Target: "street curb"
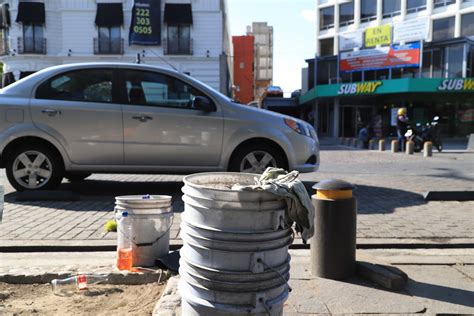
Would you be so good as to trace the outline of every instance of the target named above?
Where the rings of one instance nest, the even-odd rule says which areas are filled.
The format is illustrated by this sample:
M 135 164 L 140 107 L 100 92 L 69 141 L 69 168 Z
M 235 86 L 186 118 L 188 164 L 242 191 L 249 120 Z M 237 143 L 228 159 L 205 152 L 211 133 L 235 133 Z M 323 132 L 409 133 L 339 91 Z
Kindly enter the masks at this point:
M 474 201 L 474 191 L 427 191 L 427 192 L 423 194 L 424 200 L 427 201 Z
M 99 273 L 102 275 L 107 275 L 110 280 L 104 284 L 125 285 L 137 285 L 167 281 L 172 275 L 172 273 L 166 270 L 159 269 L 154 272 L 133 272 L 123 273 L 119 272 Z M 54 279 L 59 279 L 66 278 L 79 274 L 75 272 L 48 273 L 30 274 L 8 274 L 0 275 L 0 282 L 12 284 L 44 284 L 49 283 Z
M 0 240 L 1 244 L 0 248 L 0 252 L 10 253 L 17 252 L 83 252 L 116 251 L 116 240 L 66 240 L 62 241 L 54 240 Z M 436 238 L 431 238 L 410 239 L 398 238 L 358 238 L 356 247 L 359 249 L 428 249 L 434 248 L 445 249 L 474 248 L 474 238 Z M 298 238 L 290 247 L 290 249 L 310 249 L 310 244 L 303 244 Z M 179 239 L 170 240 L 170 250 L 176 250 L 182 248 L 182 241 Z
M 178 291 L 178 283 L 180 278 L 178 274 L 169 278 L 164 291 L 162 295 L 158 301 L 155 305 L 152 315 L 155 316 L 181 316 L 181 297 Z

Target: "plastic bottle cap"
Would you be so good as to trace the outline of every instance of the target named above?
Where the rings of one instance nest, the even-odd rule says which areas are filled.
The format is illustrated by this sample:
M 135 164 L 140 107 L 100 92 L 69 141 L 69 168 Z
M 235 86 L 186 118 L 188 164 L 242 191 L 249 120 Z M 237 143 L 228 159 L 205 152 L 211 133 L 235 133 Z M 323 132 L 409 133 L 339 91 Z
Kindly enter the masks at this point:
M 123 213 L 122 211 L 122 217 L 128 217 L 129 214 L 128 211 L 124 211 Z
M 151 198 L 149 194 L 146 194 L 142 196 L 142 199 L 150 199 Z

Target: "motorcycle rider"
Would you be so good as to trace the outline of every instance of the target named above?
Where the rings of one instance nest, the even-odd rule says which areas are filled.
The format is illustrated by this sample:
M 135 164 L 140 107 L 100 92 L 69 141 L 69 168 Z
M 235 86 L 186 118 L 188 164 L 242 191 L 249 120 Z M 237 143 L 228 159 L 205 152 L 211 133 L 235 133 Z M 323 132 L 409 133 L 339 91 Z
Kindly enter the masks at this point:
M 407 130 L 407 121 L 408 123 L 407 109 L 405 108 L 399 108 L 397 112 L 397 135 L 398 139 L 399 151 L 404 151 L 405 149 L 405 136 L 404 136 Z

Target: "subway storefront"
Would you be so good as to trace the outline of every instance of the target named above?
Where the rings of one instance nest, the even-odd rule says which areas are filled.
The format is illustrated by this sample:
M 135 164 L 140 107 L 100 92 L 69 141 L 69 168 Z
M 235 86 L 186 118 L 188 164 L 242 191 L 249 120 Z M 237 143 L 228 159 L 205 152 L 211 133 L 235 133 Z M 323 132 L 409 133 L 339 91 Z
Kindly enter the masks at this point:
M 433 78 L 403 78 L 401 79 L 383 80 L 323 85 L 318 85 L 299 98 L 300 104 L 312 104 L 316 128 L 321 136 L 344 137 L 355 137 L 360 129 L 369 123 L 376 137 L 387 137 L 396 135 L 395 121 L 397 108 L 406 107 L 411 125 L 418 123 L 424 124 L 428 122 L 435 116 L 440 116 L 441 135 L 453 137 L 464 136 L 474 133 L 474 78 L 457 78 L 453 79 Z

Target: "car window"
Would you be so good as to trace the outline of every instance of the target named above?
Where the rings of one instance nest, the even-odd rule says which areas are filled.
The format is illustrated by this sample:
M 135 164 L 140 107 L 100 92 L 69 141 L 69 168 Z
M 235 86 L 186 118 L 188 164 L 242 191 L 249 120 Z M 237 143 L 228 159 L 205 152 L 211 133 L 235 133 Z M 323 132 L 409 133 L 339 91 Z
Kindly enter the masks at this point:
M 98 102 L 112 102 L 112 77 L 113 69 L 84 69 L 69 72 L 58 75 L 41 84 L 38 88 L 36 94 L 36 98 L 41 99 L 47 99 L 73 101 Z
M 195 96 L 205 96 L 200 91 L 186 83 L 174 77 L 154 72 L 134 70 L 127 70 L 123 72 L 125 83 L 127 104 L 136 105 L 143 105 L 181 108 L 192 109 L 193 105 L 192 101 Z

